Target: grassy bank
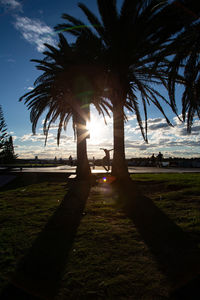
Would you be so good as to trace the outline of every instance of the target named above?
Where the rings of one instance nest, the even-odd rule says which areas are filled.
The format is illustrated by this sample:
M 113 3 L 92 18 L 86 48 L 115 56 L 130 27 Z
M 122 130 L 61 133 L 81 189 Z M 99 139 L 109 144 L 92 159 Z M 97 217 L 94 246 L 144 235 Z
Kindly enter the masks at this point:
M 169 279 L 160 267 L 158 260 L 141 235 L 131 218 L 127 217 L 122 208 L 118 205 L 117 196 L 112 190 L 110 185 L 100 184 L 92 188 L 85 210 L 72 247 L 70 251 L 60 285 L 57 298 L 58 299 L 169 299 L 170 285 Z M 24 186 L 22 177 L 18 178 L 6 187 L 0 194 L 0 238 L 1 242 L 0 251 L 0 267 L 1 289 L 15 271 L 16 265 L 27 252 L 40 232 L 58 207 L 66 191 L 66 183 L 63 176 L 58 179 L 56 177 L 52 178 L 26 179 Z M 131 177 L 143 193 L 177 226 L 187 234 L 195 244 L 200 244 L 200 174 L 138 174 Z

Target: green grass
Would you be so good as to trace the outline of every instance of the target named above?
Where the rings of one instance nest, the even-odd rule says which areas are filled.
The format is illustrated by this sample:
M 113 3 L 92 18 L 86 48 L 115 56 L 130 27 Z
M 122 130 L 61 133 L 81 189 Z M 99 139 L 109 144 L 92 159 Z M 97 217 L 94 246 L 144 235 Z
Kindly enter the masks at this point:
M 135 180 L 141 187 L 144 193 L 149 197 L 154 200 L 157 206 L 163 210 L 175 223 L 187 232 L 191 233 L 198 241 L 200 244 L 200 240 L 198 237 L 200 230 L 200 174 L 196 173 L 188 174 L 143 174 L 131 175 L 133 180 Z M 144 183 L 147 183 L 146 188 L 144 187 Z
M 27 186 L 6 190 L 0 193 L 0 242 L 1 240 L 0 249 L 0 288 L 7 282 L 10 275 L 14 270 L 17 263 L 31 246 L 34 240 L 45 225 L 60 203 L 66 191 L 64 183 L 59 183 L 51 182 L 53 183 L 44 182 L 42 183 L 32 184 Z
M 85 210 L 66 264 L 59 291 L 56 299 L 145 299 L 169 299 L 170 284 L 165 274 L 161 272 L 156 259 L 141 236 L 133 221 L 128 218 L 117 203 L 115 196 L 109 188 L 103 185 L 92 188 Z M 15 270 L 17 262 L 23 257 L 47 222 L 49 218 L 55 211 L 66 192 L 65 183 L 61 178 L 58 183 L 53 179 L 49 182 L 37 182 L 33 184 L 22 186 L 22 180 L 20 180 L 20 187 L 14 182 L 6 189 L 0 193 L 0 239 L 1 243 L 0 250 L 0 275 L 2 288 Z M 138 174 L 131 177 L 146 195 L 172 220 L 187 233 L 191 236 L 194 241 L 200 245 L 200 174 Z
M 158 271 L 156 263 L 151 254 L 148 248 L 142 240 L 137 230 L 130 219 L 126 217 L 122 210 L 117 207 L 114 197 L 107 195 L 105 198 L 105 191 L 102 189 L 94 188 L 88 200 L 86 209 L 73 246 L 63 278 L 59 295 L 57 299 L 132 299 L 133 294 L 135 299 L 153 299 L 160 295 L 164 296 L 167 295 L 167 282 L 163 275 Z
M 162 174 L 132 174 L 131 177 L 133 180 L 144 181 L 150 181 L 159 182 L 157 181 L 164 182 L 168 183 L 167 182 L 171 185 L 172 184 L 181 184 L 182 188 L 185 185 L 187 185 L 191 187 L 194 185 L 196 186 L 200 186 L 200 177 L 199 173 L 180 173 L 182 174 L 174 173 L 164 173 Z

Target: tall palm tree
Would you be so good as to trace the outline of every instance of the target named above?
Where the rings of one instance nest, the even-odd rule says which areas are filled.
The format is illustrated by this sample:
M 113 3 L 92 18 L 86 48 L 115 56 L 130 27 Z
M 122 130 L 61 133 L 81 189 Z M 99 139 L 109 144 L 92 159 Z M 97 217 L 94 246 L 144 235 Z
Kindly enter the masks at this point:
M 128 169 L 125 161 L 124 138 L 124 107 L 126 107 L 135 113 L 140 127 L 143 138 L 147 142 L 147 104 L 153 103 L 161 112 L 164 116 L 168 124 L 171 124 L 165 113 L 160 101 L 171 105 L 159 92 L 158 87 L 162 85 L 167 88 L 166 81 L 168 76 L 167 71 L 167 59 L 159 56 L 160 51 L 162 51 L 171 36 L 182 28 L 185 19 L 189 22 L 188 18 L 182 18 L 178 23 L 176 18 L 178 14 L 174 9 L 173 3 L 169 4 L 167 0 L 162 1 L 152 0 L 124 0 L 120 12 L 117 11 L 116 0 L 97 0 L 98 7 L 101 19 L 100 21 L 85 5 L 80 3 L 79 6 L 86 16 L 90 24 L 88 27 L 81 21 L 67 14 L 62 16 L 68 23 L 59 24 L 54 28 L 57 30 L 65 30 L 78 37 L 84 34 L 90 36 L 91 40 L 98 38 L 102 43 L 104 50 L 99 57 L 100 61 L 103 61 L 107 76 L 107 87 L 108 91 L 107 95 L 111 100 L 113 107 L 114 154 L 113 159 L 112 173 L 119 178 L 127 178 L 128 174 Z M 145 120 L 143 125 L 141 114 L 139 107 L 139 99 L 143 108 L 144 116 Z M 173 105 L 172 109 L 176 111 Z M 98 55 L 94 52 L 94 56 Z
M 90 112 L 89 107 L 90 103 L 94 104 L 99 113 L 109 113 L 107 108 L 112 108 L 106 100 L 101 98 L 100 89 L 103 87 L 99 78 L 101 70 L 93 67 L 90 60 L 91 56 L 86 56 L 81 49 L 82 44 L 81 37 L 78 39 L 76 45 L 69 45 L 67 41 L 62 34 L 59 34 L 59 41 L 58 48 L 45 44 L 49 51 L 44 51 L 45 56 L 43 60 L 31 60 L 39 64 L 36 69 L 42 70 L 43 74 L 36 79 L 35 84 L 35 88 L 21 97 L 20 101 L 24 100 L 27 107 L 31 110 L 30 115 L 33 133 L 36 133 L 37 122 L 44 112 L 46 115 L 43 126 L 43 130 L 46 137 L 45 144 L 48 137 L 48 133 L 51 125 L 58 120 L 57 140 L 58 146 L 62 129 L 66 130 L 68 121 L 72 118 L 74 132 L 77 139 L 77 177 L 80 179 L 86 179 L 91 175 L 87 156 L 86 141 L 88 134 L 86 127 L 86 123 L 89 118 Z

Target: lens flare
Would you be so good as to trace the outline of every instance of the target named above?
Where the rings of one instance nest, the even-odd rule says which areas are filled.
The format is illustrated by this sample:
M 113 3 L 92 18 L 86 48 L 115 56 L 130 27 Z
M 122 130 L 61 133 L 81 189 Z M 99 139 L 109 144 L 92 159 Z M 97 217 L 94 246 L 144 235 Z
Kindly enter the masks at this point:
M 96 181 L 100 184 L 104 184 L 102 183 L 111 184 L 112 183 L 117 179 L 113 176 L 108 175 L 107 177 L 102 177 Z
M 80 25 L 69 27 L 67 27 L 63 29 L 55 31 L 57 33 L 59 33 L 72 30 L 82 28 L 80 29 L 84 28 L 95 27 L 100 27 L 100 25 L 93 24 L 91 25 Z

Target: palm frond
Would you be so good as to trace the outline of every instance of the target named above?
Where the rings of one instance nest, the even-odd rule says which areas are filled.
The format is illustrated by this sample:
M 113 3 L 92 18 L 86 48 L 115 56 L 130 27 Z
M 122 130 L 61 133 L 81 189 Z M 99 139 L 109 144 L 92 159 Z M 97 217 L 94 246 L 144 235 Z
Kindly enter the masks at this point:
M 136 117 L 137 121 L 138 124 L 142 135 L 145 142 L 146 141 L 148 144 L 147 132 L 145 132 L 143 125 L 143 124 L 140 112 L 138 103 L 135 96 L 134 95 L 130 90 L 129 97 L 131 101 L 132 106 L 135 112 Z
M 82 3 L 79 3 L 78 5 L 82 10 L 86 16 L 92 26 L 92 28 L 96 30 L 96 31 L 99 35 L 101 37 L 105 36 L 105 32 L 103 27 L 101 23 L 98 19 L 87 7 L 87 6 Z

